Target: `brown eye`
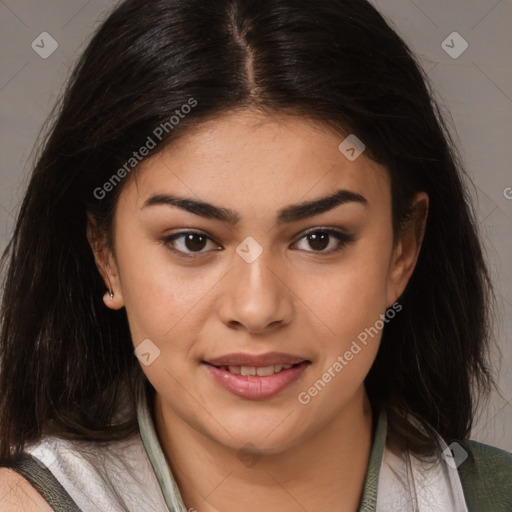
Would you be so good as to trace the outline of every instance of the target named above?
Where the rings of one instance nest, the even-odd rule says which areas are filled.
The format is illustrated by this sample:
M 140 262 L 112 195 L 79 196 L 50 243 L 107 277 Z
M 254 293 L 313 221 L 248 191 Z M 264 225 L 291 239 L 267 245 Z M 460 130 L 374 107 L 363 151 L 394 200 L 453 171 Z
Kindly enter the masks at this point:
M 183 231 L 185 232 L 176 233 L 163 239 L 163 241 L 168 248 L 174 252 L 179 254 L 185 257 L 194 256 L 194 254 L 202 254 L 208 251 L 202 251 L 206 248 L 209 241 L 213 243 L 212 239 L 203 233 L 194 231 Z M 219 249 L 218 245 L 213 244 L 215 248 Z
M 355 238 L 342 231 L 331 229 L 318 229 L 318 228 L 305 234 L 297 243 L 304 240 L 309 247 L 313 249 L 312 251 L 305 248 L 306 252 L 332 253 L 342 249 L 346 244 L 353 242 Z M 330 246 L 330 250 L 324 250 Z
M 195 233 L 185 235 L 184 242 L 185 247 L 189 250 L 193 252 L 200 251 L 205 248 L 207 238 L 203 235 Z
M 316 251 L 323 251 L 329 244 L 331 236 L 330 234 L 324 231 L 317 231 L 317 232 L 309 234 L 306 237 L 309 245 Z

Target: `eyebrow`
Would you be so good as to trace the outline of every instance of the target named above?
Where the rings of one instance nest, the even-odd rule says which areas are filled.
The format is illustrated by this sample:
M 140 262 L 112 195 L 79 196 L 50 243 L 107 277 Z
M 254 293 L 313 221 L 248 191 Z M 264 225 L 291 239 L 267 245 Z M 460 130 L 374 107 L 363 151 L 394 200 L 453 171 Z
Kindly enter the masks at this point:
M 339 189 L 334 194 L 307 202 L 294 204 L 285 207 L 278 211 L 276 221 L 278 225 L 294 222 L 317 215 L 331 210 L 340 205 L 348 203 L 357 203 L 367 206 L 368 202 L 366 198 L 359 194 L 345 189 Z M 202 217 L 221 221 L 233 225 L 240 223 L 241 218 L 239 214 L 233 210 L 193 199 L 167 194 L 158 194 L 152 196 L 144 202 L 143 209 L 147 207 L 158 205 L 164 205 L 177 207 Z

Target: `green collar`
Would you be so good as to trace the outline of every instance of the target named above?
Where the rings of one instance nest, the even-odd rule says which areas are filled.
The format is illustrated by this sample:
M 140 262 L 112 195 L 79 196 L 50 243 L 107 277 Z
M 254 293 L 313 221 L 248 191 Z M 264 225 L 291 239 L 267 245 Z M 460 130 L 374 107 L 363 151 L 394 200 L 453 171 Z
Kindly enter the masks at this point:
M 385 408 L 381 408 L 378 414 L 377 422 L 375 430 L 374 439 L 370 454 L 361 501 L 357 512 L 376 512 L 378 484 L 381 464 L 386 443 L 387 431 L 387 414 Z
M 145 396 L 139 401 L 138 412 L 138 420 L 142 441 L 161 488 L 166 503 L 170 512 L 187 512 L 180 493 L 166 460 L 157 436 L 148 401 Z M 376 512 L 378 482 L 381 463 L 385 446 L 387 427 L 387 416 L 384 408 L 379 413 L 375 430 L 374 441 L 371 449 L 361 502 L 357 512 Z

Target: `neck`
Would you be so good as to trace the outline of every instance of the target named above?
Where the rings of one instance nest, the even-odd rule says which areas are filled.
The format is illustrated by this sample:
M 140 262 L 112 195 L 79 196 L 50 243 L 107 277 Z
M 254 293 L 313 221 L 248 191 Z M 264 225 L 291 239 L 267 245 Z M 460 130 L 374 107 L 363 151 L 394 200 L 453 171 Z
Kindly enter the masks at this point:
M 257 511 L 278 508 L 282 512 L 302 510 L 320 510 L 329 509 L 345 512 L 356 512 L 361 498 L 372 442 L 372 410 L 363 385 L 353 398 L 335 418 L 321 430 L 291 448 L 277 454 L 257 454 L 242 465 L 239 452 L 199 433 L 170 410 L 157 393 L 154 411 L 156 431 L 166 457 L 187 509 L 195 509 L 200 512 L 229 512 L 237 510 Z

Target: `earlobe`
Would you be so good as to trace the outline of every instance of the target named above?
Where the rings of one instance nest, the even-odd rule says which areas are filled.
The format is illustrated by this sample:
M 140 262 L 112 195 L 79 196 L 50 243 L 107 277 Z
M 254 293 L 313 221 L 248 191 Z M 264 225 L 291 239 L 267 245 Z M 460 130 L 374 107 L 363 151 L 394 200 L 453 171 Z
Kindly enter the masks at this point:
M 88 213 L 88 219 L 86 232 L 88 241 L 94 256 L 96 266 L 108 290 L 103 294 L 103 301 L 108 308 L 117 310 L 123 307 L 124 303 L 120 290 L 117 267 L 113 259 L 112 255 L 100 233 L 94 218 Z
M 123 297 L 119 297 L 120 293 L 116 295 L 110 287 L 104 295 L 103 294 L 103 299 L 104 303 L 108 308 L 116 310 L 121 309 L 124 305 L 122 298 Z
M 417 262 L 424 236 L 427 221 L 429 200 L 428 196 L 425 192 L 421 192 L 416 195 L 413 203 L 410 221 L 404 227 L 400 235 L 393 252 L 392 262 L 389 275 L 387 305 L 389 308 L 402 295 L 413 272 Z

